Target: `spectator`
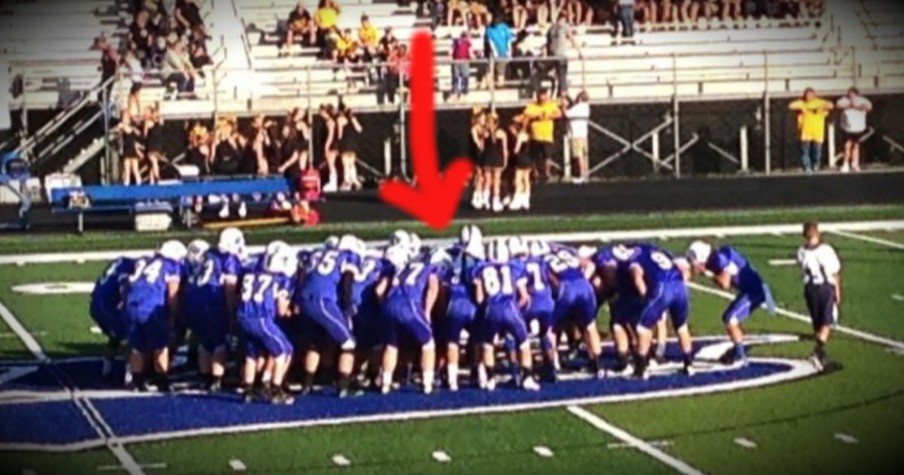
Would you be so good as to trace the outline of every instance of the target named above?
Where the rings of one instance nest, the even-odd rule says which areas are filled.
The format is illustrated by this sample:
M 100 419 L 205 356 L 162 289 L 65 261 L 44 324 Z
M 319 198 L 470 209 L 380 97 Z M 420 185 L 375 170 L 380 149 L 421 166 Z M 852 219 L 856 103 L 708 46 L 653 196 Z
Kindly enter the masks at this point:
M 255 173 L 262 176 L 270 175 L 271 167 L 271 157 L 273 154 L 270 130 L 275 129 L 273 121 L 267 120 L 263 114 L 258 114 L 252 120 L 252 132 L 250 136 L 250 151 L 251 157 L 255 165 Z M 279 165 L 274 164 L 273 170 Z
M 618 26 L 621 25 L 620 34 L 622 39 L 633 42 L 634 32 L 635 10 L 635 0 L 618 0 L 618 16 L 617 14 L 618 23 L 616 26 L 615 31 L 619 30 Z
M 532 166 L 529 151 L 529 145 L 530 137 L 527 130 L 527 120 L 523 115 L 519 115 L 514 118 L 510 127 L 510 132 L 514 138 L 512 148 L 511 156 L 514 156 L 514 192 L 509 206 L 509 210 L 529 209 L 530 205 L 530 193 L 531 189 L 530 176 Z
M 527 27 L 531 12 L 530 11 L 528 6 L 529 2 L 526 0 L 507 0 L 511 5 L 510 7 L 512 24 L 517 31 L 522 31 Z
M 400 72 L 401 60 L 401 47 L 393 40 L 389 44 L 384 65 L 380 67 L 380 76 L 376 92 L 378 105 L 382 105 L 387 101 L 391 104 L 395 102 L 395 96 L 401 80 Z
M 568 121 L 568 128 L 571 157 L 577 164 L 578 171 L 577 176 L 574 180 L 575 184 L 584 183 L 589 179 L 588 125 L 590 117 L 590 112 L 589 99 L 586 90 L 582 90 L 576 97 L 574 103 L 570 104 L 564 114 Z
M 319 115 L 324 124 L 323 131 L 324 156 L 327 169 L 327 183 L 323 188 L 323 192 L 334 192 L 338 191 L 338 175 L 336 165 L 338 154 L 338 144 L 339 138 L 335 120 L 336 114 L 332 105 L 327 104 L 320 107 Z
M 467 3 L 461 0 L 448 0 L 446 12 L 447 11 L 446 26 L 467 25 L 468 6 Z
M 811 174 L 819 168 L 825 135 L 825 120 L 833 107 L 832 103 L 818 97 L 813 88 L 807 88 L 802 98 L 791 103 L 789 109 L 798 113 L 797 117 L 800 143 L 802 153 L 801 158 L 803 169 L 807 174 Z
M 463 96 L 468 94 L 469 88 L 470 65 L 469 61 L 471 58 L 471 43 L 468 31 L 462 31 L 459 38 L 455 39 L 452 44 L 452 58 L 455 62 L 452 65 L 452 100 L 460 100 Z
M 592 25 L 594 16 L 594 11 L 586 1 L 582 0 L 566 0 L 565 4 L 565 8 L 569 16 L 569 21 L 574 25 L 582 24 L 586 26 Z M 663 0 L 667 2 L 671 0 Z
M 678 5 L 672 2 L 674 0 L 663 0 L 660 9 L 660 15 L 658 19 L 659 22 L 667 24 L 670 24 L 677 21 L 678 17 Z
M 133 52 L 143 65 L 148 65 L 151 54 L 151 48 L 155 41 L 155 35 L 149 23 L 149 13 L 142 9 L 135 17 L 128 30 L 129 50 Z
M 149 165 L 149 183 L 154 184 L 159 183 L 160 177 L 160 168 L 159 163 L 166 160 L 163 149 L 163 125 L 162 117 L 157 106 L 152 106 L 147 108 L 144 123 L 145 151 L 145 155 Z
M 511 58 L 511 46 L 515 36 L 508 24 L 502 21 L 501 16 L 492 16 L 492 24 L 487 28 L 485 33 L 487 50 L 486 55 L 494 60 L 495 70 L 490 72 L 496 80 L 497 86 L 503 87 L 506 75 L 506 66 Z
M 105 84 L 110 81 L 107 87 L 108 94 L 112 88 L 113 83 L 111 79 L 115 77 L 119 68 L 120 62 L 120 57 L 115 47 L 108 44 L 105 38 L 101 37 L 95 40 L 95 47 L 102 51 L 99 68 L 101 72 L 101 83 Z
M 635 3 L 635 10 L 640 13 L 640 16 L 644 25 L 656 23 L 658 16 L 658 7 L 657 0 L 637 0 Z
M 844 137 L 843 164 L 840 169 L 845 174 L 851 170 L 860 171 L 860 144 L 867 131 L 867 115 L 872 109 L 872 103 L 865 97 L 860 95 L 856 88 L 850 88 L 845 96 L 838 100 L 836 106 L 841 112 L 840 124 Z
M 340 13 L 339 7 L 331 0 L 321 0 L 315 13 L 314 17 L 314 21 L 317 31 L 317 44 L 323 49 L 327 36 L 331 32 L 337 27 Z
M 132 51 L 127 50 L 121 58 L 121 65 L 124 72 L 128 73 L 128 77 L 133 86 L 142 84 L 144 79 L 144 69 L 141 63 Z
M 151 48 L 151 54 L 148 67 L 151 69 L 159 70 L 164 68 L 163 67 L 167 50 L 167 38 L 163 36 L 158 36 Z
M 288 16 L 286 26 L 286 35 L 282 50 L 280 52 L 281 55 L 289 54 L 296 40 L 296 35 L 301 35 L 304 42 L 305 39 L 312 46 L 316 41 L 316 28 L 308 11 L 305 7 L 303 2 L 298 2 L 295 9 L 292 10 Z
M 308 169 L 310 164 L 309 147 L 309 143 L 311 140 L 311 128 L 307 122 L 304 114 L 300 108 L 294 108 L 287 117 L 287 121 L 293 124 L 295 131 L 296 143 L 299 154 L 298 167 L 299 173 Z
M 128 116 L 132 125 L 140 129 L 143 127 L 142 123 L 145 117 L 145 113 L 142 109 L 142 106 L 140 98 L 141 83 L 133 83 L 130 89 L 125 108 L 122 113 L 123 117 Z
M 377 29 L 370 21 L 368 15 L 362 15 L 361 22 L 358 32 L 358 37 L 359 43 L 362 49 L 363 59 L 366 62 L 371 62 L 378 56 L 377 51 L 379 47 L 379 33 Z
M 359 138 L 363 132 L 363 128 L 357 118 L 350 109 L 343 104 L 339 108 L 336 118 L 336 123 L 338 138 L 338 148 L 343 170 L 342 190 L 360 190 L 362 185 L 358 177 L 357 167 L 357 163 L 359 144 Z
M 467 8 L 468 21 L 467 23 L 470 28 L 477 30 L 485 28 L 489 23 L 491 16 L 487 7 L 483 2 L 483 0 L 469 0 Z
M 122 165 L 122 170 L 121 175 L 123 184 L 128 186 L 133 183 L 140 185 L 142 181 L 140 171 L 139 164 L 144 155 L 143 152 L 141 131 L 131 123 L 130 115 L 124 115 L 123 119 L 117 127 L 116 130 L 120 138 L 120 150 Z
M 188 147 L 185 156 L 185 162 L 196 167 L 200 175 L 206 175 L 210 173 L 209 163 L 210 151 L 210 138 L 208 129 L 200 124 L 196 124 L 189 130 Z
M 541 89 L 537 92 L 536 101 L 527 105 L 522 114 L 529 122 L 530 146 L 530 153 L 534 166 L 538 170 L 539 178 L 545 180 L 551 176 L 552 156 L 554 141 L 554 120 L 561 118 L 562 114 L 556 102 L 551 100 L 547 89 Z
M 189 55 L 192 66 L 195 70 L 199 71 L 204 67 L 212 64 L 212 60 L 208 53 L 206 43 L 203 37 L 198 37 L 196 36 L 191 39 L 189 43 Z
M 174 10 L 174 14 L 177 24 L 177 32 L 180 36 L 190 31 L 197 29 L 205 33 L 203 18 L 200 12 L 200 8 L 195 0 L 176 0 Z
M 298 140 L 295 124 L 286 120 L 279 129 L 279 133 L 273 142 L 273 148 L 276 154 L 274 173 L 286 176 L 288 178 L 292 178 L 297 182 L 299 176 L 300 144 Z
M 534 21 L 533 22 L 539 26 L 542 31 L 547 28 L 548 24 L 551 20 L 550 11 L 547 0 L 526 0 L 526 7 L 528 11 L 533 17 Z
M 209 159 L 210 163 L 209 167 L 212 174 L 228 176 L 237 174 L 240 170 L 243 154 L 246 144 L 245 138 L 238 132 L 236 125 L 236 120 L 234 116 L 230 116 L 219 120 L 217 124 L 214 139 L 212 146 L 212 155 Z
M 717 14 L 718 10 L 718 5 L 715 0 L 702 0 L 701 4 L 703 12 L 703 15 L 707 23 L 710 24 Z
M 547 32 L 547 51 L 548 57 L 552 58 L 551 64 L 555 70 L 557 92 L 559 96 L 563 96 L 567 94 L 568 48 L 569 45 L 576 50 L 579 58 L 581 58 L 582 54 L 579 46 L 574 36 L 572 28 L 568 22 L 566 14 L 560 14 L 555 24 L 552 25 Z
M 168 40 L 167 52 L 164 59 L 163 70 L 164 83 L 168 86 L 175 85 L 174 96 L 178 97 L 178 93 L 190 93 L 194 92 L 196 78 L 197 74 L 191 62 L 185 52 L 184 43 L 173 35 Z
M 742 0 L 722 0 L 722 19 L 723 23 L 727 23 L 729 20 L 740 21 L 742 17 Z
M 507 136 L 504 130 L 499 128 L 499 117 L 492 111 L 487 117 L 483 140 L 483 158 L 484 188 L 491 190 L 492 195 L 491 206 L 492 211 L 497 213 L 503 211 L 504 207 L 501 195 L 501 185 L 502 173 L 508 162 L 508 153 Z
M 474 194 L 472 198 L 472 206 L 476 209 L 482 209 L 489 208 L 490 204 L 490 200 L 489 183 L 485 180 L 484 165 L 484 156 L 486 132 L 486 112 L 481 108 L 475 108 L 472 112 L 470 134 L 470 155 L 475 166 L 474 183 Z
M 685 27 L 689 28 L 695 25 L 697 22 L 700 7 L 700 3 L 696 0 L 681 0 L 678 10 L 680 21 L 684 23 Z

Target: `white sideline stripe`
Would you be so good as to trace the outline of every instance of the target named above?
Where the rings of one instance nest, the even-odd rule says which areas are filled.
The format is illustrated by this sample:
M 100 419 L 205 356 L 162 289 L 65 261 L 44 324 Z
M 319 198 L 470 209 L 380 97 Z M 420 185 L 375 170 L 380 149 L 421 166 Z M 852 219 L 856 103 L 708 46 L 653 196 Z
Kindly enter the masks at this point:
M 39 363 L 47 363 L 49 359 L 34 337 L 18 320 L 5 305 L 0 300 L 0 316 L 13 333 L 14 332 Z
M 834 437 L 844 443 L 849 444 L 854 444 L 858 443 L 858 439 L 851 435 L 844 433 L 835 433 Z
M 734 443 L 744 448 L 751 449 L 755 449 L 759 446 L 754 441 L 744 438 L 735 438 Z
M 436 461 L 440 463 L 448 463 L 452 460 L 450 456 L 444 451 L 434 451 L 432 454 L 432 458 Z
M 123 471 L 127 469 L 120 465 L 105 465 L 103 466 L 98 466 L 96 471 Z M 140 467 L 147 469 L 167 469 L 167 463 L 150 463 L 148 464 L 141 464 Z
M 11 332 L 0 332 L 0 339 L 15 339 L 19 338 L 18 334 Z M 35 337 L 42 337 L 47 335 L 47 331 L 37 331 L 35 332 L 31 332 L 31 335 Z
M 843 230 L 836 230 L 829 231 L 837 235 L 848 238 L 885 246 L 901 250 L 904 250 L 904 244 L 884 239 L 863 235 L 857 234 Z
M 842 333 L 867 341 L 898 349 L 904 351 L 904 342 L 899 341 L 836 324 L 835 329 L 836 332 Z M 736 296 L 728 292 L 712 288 L 693 282 L 688 282 L 688 286 L 696 290 L 718 296 L 728 300 L 733 300 Z M 780 308 L 776 308 L 777 313 L 789 318 L 810 324 L 811 322 L 810 318 L 802 314 L 784 309 Z
M 237 459 L 233 459 L 229 461 L 229 463 L 230 468 L 234 471 L 244 471 L 248 468 L 246 466 L 241 460 Z
M 118 441 L 123 444 L 142 443 L 181 438 L 254 432 L 272 430 L 344 425 L 359 423 L 423 420 L 443 417 L 503 413 L 564 407 L 571 405 L 620 403 L 656 399 L 667 397 L 682 397 L 764 387 L 811 376 L 817 373 L 812 364 L 806 361 L 788 359 L 749 357 L 750 362 L 768 363 L 788 365 L 792 369 L 767 376 L 698 387 L 691 387 L 622 395 L 611 395 L 564 400 L 442 410 L 434 410 L 390 413 L 327 419 L 293 421 L 216 427 L 118 437 Z M 63 452 L 75 451 L 104 445 L 103 441 L 91 440 L 69 444 L 0 444 L 0 449 Z
M 773 259 L 768 261 L 768 265 L 775 267 L 793 266 L 798 264 L 797 260 L 793 259 Z
M 547 458 L 555 456 L 552 450 L 547 447 L 543 446 L 537 446 L 533 448 L 534 452 L 541 457 Z
M 332 462 L 336 465 L 342 467 L 351 465 L 351 461 L 343 455 L 341 454 L 337 454 L 332 457 Z
M 570 413 L 587 422 L 599 430 L 605 432 L 630 445 L 683 474 L 688 475 L 702 475 L 701 471 L 691 466 L 685 462 L 670 455 L 652 446 L 648 443 L 609 423 L 598 416 L 578 406 L 568 406 L 567 409 Z
M 671 238 L 690 238 L 706 236 L 770 235 L 776 233 L 800 233 L 800 224 L 767 224 L 763 225 L 683 228 L 610 231 L 598 231 L 520 235 L 524 238 L 552 241 L 559 240 L 571 242 L 587 242 L 626 241 L 642 239 Z M 142 257 L 154 251 L 151 249 L 135 250 L 77 252 L 59 253 L 17 254 L 0 255 L 0 265 L 17 265 L 47 263 L 78 262 L 112 260 L 119 257 Z M 904 230 L 904 220 L 876 220 L 869 221 L 820 223 L 820 228 L 826 232 L 854 232 L 888 230 L 895 231 Z M 429 246 L 457 242 L 452 238 L 423 240 L 424 245 Z M 319 246 L 319 242 L 293 246 L 297 249 L 304 249 Z M 260 252 L 264 250 L 264 246 L 248 246 L 248 252 Z M 385 240 L 369 241 L 368 245 L 385 244 Z M 513 235 L 486 235 L 493 238 L 507 238 Z
M 653 447 L 669 447 L 674 445 L 672 441 L 664 440 L 659 440 L 657 441 L 653 441 L 645 442 L 649 445 Z M 633 444 L 623 443 L 609 443 L 606 448 L 613 449 L 620 449 L 635 448 Z
M 72 392 L 72 398 L 74 403 L 98 435 L 104 440 L 105 444 L 130 475 L 144 475 L 144 472 L 129 452 L 124 449 L 121 442 L 117 440 L 114 433 L 88 399 L 82 397 L 77 390 Z M 40 363 L 49 364 L 52 363 L 41 347 L 29 332 L 24 327 L 5 305 L 0 300 L 0 315 L 12 331 L 16 333 L 28 349 Z M 105 433 L 95 425 L 95 421 L 101 424 L 106 431 Z M 92 412 L 94 419 L 85 412 Z M 63 381 L 58 382 L 65 388 Z M 105 434 L 110 434 L 110 439 Z M 61 378 L 54 373 L 55 377 Z

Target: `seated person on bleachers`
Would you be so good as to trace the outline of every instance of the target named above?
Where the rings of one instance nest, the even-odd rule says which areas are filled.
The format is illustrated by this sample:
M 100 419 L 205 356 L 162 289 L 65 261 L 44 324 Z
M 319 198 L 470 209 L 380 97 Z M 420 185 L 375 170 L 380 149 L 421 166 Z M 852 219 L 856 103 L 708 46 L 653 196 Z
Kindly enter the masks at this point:
M 167 50 L 164 60 L 162 71 L 163 72 L 164 84 L 168 87 L 175 84 L 176 93 L 190 93 L 194 92 L 195 82 L 198 75 L 185 49 L 184 43 L 173 35 L 168 40 Z
M 740 21 L 742 18 L 742 0 L 723 0 L 720 2 L 722 22 L 728 22 L 729 20 L 736 21 Z
M 314 22 L 316 29 L 318 47 L 324 47 L 326 38 L 335 27 L 337 27 L 340 13 L 340 8 L 331 0 L 320 0 L 319 6 L 314 16 Z
M 391 27 L 385 28 L 383 37 L 378 41 L 378 61 L 385 62 L 389 60 L 391 52 L 396 48 L 399 42 L 395 36 Z
M 569 17 L 569 22 L 573 25 L 581 25 L 590 26 L 593 22 L 594 12 L 586 0 L 566 0 L 565 5 L 565 10 Z M 663 0 L 667 2 L 671 0 Z
M 484 28 L 489 24 L 491 17 L 489 10 L 484 2 L 486 0 L 471 0 L 468 5 L 468 19 L 467 23 L 469 27 L 478 30 Z
M 129 48 L 143 64 L 147 65 L 151 52 L 151 48 L 155 41 L 155 35 L 149 23 L 149 12 L 142 10 L 136 15 L 134 20 L 129 27 L 129 33 L 128 37 L 129 43 Z
M 678 0 L 660 0 L 659 11 L 659 15 L 657 19 L 657 23 L 670 24 L 677 21 L 678 17 Z
M 345 63 L 357 63 L 359 59 L 359 45 L 354 37 L 350 28 L 347 28 L 341 32 L 337 31 L 338 37 L 337 35 L 334 61 Z
M 286 25 L 286 34 L 283 48 L 287 51 L 295 44 L 296 35 L 302 35 L 302 41 L 310 45 L 314 44 L 316 40 L 316 30 L 310 14 L 307 10 L 302 2 L 298 2 L 295 9 L 291 11 L 288 17 Z
M 377 29 L 370 21 L 368 15 L 363 15 L 361 18 L 361 24 L 358 31 L 358 38 L 362 51 L 363 60 L 370 63 L 377 55 L 377 50 L 379 47 L 379 33 Z
M 194 68 L 201 74 L 200 70 L 205 66 L 212 64 L 212 60 L 209 55 L 207 49 L 206 42 L 204 38 L 203 33 L 199 32 L 198 35 L 192 37 L 189 43 L 189 57 Z
M 467 16 L 468 8 L 467 3 L 461 0 L 447 0 L 446 9 L 446 26 L 452 26 L 463 25 L 467 22 L 465 20 Z

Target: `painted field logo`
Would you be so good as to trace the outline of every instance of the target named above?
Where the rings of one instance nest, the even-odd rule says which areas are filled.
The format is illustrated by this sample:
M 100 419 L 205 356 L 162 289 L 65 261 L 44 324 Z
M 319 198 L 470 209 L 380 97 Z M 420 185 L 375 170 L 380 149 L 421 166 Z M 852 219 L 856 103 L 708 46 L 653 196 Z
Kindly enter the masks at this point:
M 99 379 L 100 362 L 92 357 L 54 361 L 55 368 L 25 364 L 0 366 L 0 421 L 0 449 L 75 450 L 101 446 L 105 443 L 84 411 L 86 404 L 107 422 L 110 431 L 119 442 L 128 443 L 205 435 L 363 422 L 418 419 L 470 414 L 505 412 L 586 404 L 598 404 L 646 399 L 697 395 L 751 388 L 791 381 L 813 375 L 817 371 L 806 361 L 775 358 L 751 358 L 747 367 L 721 365 L 715 361 L 732 345 L 723 337 L 704 337 L 695 342 L 698 371 L 692 378 L 680 373 L 680 363 L 667 363 L 654 369 L 649 381 L 617 376 L 598 379 L 582 374 L 567 374 L 560 383 L 544 385 L 538 393 L 502 386 L 492 393 L 469 388 L 425 396 L 414 388 L 404 388 L 386 397 L 372 392 L 360 397 L 340 400 L 326 394 L 298 398 L 293 406 L 242 405 L 239 395 L 232 393 L 207 394 L 195 391 L 177 391 L 172 394 L 138 394 L 107 388 Z M 797 341 L 799 337 L 788 335 L 760 335 L 747 338 L 750 345 L 775 344 Z M 678 346 L 671 342 L 666 353 L 670 360 L 679 360 Z M 61 388 L 53 371 L 65 373 L 68 389 Z

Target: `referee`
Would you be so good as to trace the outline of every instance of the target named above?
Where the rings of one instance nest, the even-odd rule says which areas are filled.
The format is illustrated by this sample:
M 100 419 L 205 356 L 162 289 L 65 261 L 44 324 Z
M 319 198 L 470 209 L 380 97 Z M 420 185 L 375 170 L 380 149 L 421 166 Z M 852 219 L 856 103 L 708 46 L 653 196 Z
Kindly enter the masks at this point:
M 827 360 L 825 347 L 838 317 L 838 306 L 841 301 L 840 261 L 833 247 L 822 241 L 817 222 L 806 222 L 803 226 L 803 235 L 805 243 L 798 251 L 798 261 L 804 273 L 804 296 L 814 330 L 815 346 L 811 361 L 818 371 L 823 371 L 826 367 Z

